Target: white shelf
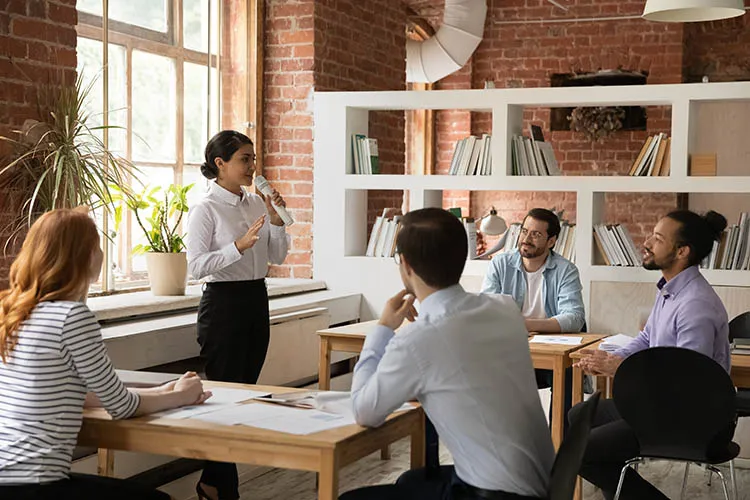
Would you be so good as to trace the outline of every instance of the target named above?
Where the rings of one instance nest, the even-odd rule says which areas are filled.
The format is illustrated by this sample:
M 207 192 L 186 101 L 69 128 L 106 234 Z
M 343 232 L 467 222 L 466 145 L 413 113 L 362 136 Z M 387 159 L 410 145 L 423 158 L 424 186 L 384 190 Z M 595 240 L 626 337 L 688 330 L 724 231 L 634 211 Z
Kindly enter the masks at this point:
M 363 175 L 347 174 L 342 176 L 345 189 L 356 190 L 456 190 L 483 191 L 576 191 L 583 190 L 595 192 L 658 192 L 713 193 L 717 192 L 750 193 L 750 177 L 641 177 L 619 176 L 470 176 L 434 175 Z
M 576 232 L 576 253 L 587 306 L 592 282 L 599 281 L 657 283 L 660 273 L 643 269 L 592 265 L 595 249 L 590 228 L 597 222 L 607 222 L 603 193 L 750 193 L 750 177 L 688 177 L 688 157 L 699 129 L 698 115 L 704 104 L 750 101 L 750 82 L 655 85 L 616 87 L 500 89 L 477 90 L 358 92 L 317 92 L 314 98 L 316 131 L 314 149 L 314 276 L 333 289 L 352 290 L 363 294 L 363 304 L 377 314 L 400 283 L 399 272 L 392 259 L 359 257 L 365 250 L 369 236 L 364 227 L 372 201 L 366 190 L 405 190 L 411 209 L 427 206 L 441 206 L 442 191 L 563 191 L 576 193 L 576 222 L 581 230 Z M 523 107 L 562 107 L 618 105 L 667 106 L 671 108 L 671 175 L 667 177 L 593 176 L 511 176 L 506 173 L 511 156 L 509 146 L 512 136 L 523 131 Z M 345 174 L 351 166 L 351 138 L 354 133 L 369 133 L 370 110 L 442 109 L 488 111 L 492 116 L 492 153 L 494 174 L 490 176 L 410 175 L 361 175 Z M 713 285 L 750 287 L 750 271 L 704 270 L 703 274 Z M 489 261 L 467 261 L 464 275 L 474 277 L 486 274 Z

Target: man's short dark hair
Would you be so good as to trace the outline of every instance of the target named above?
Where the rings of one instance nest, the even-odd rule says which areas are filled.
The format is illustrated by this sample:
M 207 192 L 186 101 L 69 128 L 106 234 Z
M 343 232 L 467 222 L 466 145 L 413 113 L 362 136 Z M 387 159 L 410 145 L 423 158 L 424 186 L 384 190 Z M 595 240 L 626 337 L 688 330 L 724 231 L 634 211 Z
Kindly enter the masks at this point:
M 435 288 L 444 288 L 457 284 L 463 272 L 468 254 L 468 243 L 466 231 L 462 223 L 456 216 L 445 210 L 438 208 L 426 208 L 408 212 L 401 220 L 401 228 L 397 236 L 397 251 L 421 279 L 429 286 Z
M 688 246 L 690 250 L 688 261 L 689 267 L 698 264 L 712 252 L 714 240 L 719 240 L 723 231 L 727 225 L 727 221 L 724 216 L 714 211 L 710 211 L 702 216 L 689 210 L 675 210 L 665 216 L 681 224 L 677 236 L 677 245 L 682 246 Z
M 556 237 L 560 234 L 561 228 L 560 222 L 558 216 L 552 211 L 542 208 L 532 208 L 527 214 L 523 222 L 530 217 L 537 220 L 542 221 L 547 223 L 547 229 L 548 239 L 552 237 Z

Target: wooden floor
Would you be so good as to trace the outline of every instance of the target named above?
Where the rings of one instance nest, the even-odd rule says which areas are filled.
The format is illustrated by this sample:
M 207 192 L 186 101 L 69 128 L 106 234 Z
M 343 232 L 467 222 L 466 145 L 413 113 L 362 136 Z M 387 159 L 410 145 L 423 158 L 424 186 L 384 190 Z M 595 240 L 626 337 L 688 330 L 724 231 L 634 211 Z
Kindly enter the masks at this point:
M 311 473 L 272 469 L 241 485 L 241 499 L 246 500 L 316 500 L 315 474 Z M 392 459 L 388 461 L 381 461 L 379 451 L 344 469 L 341 478 L 341 492 L 368 485 L 392 483 L 403 471 L 407 470 L 409 461 L 409 445 L 407 440 L 402 440 L 393 447 Z M 661 462 L 654 462 L 640 468 L 640 472 L 650 481 L 658 487 L 670 498 L 679 498 L 684 470 L 684 465 Z M 716 476 L 709 488 L 706 484 L 706 477 L 704 471 L 696 466 L 692 466 L 685 499 L 723 499 L 722 487 Z M 738 485 L 740 492 L 740 499 L 750 500 L 750 470 L 738 469 Z M 604 497 L 592 486 L 587 484 L 584 490 L 584 499 L 589 500 L 598 500 Z M 451 463 L 450 455 L 443 449 L 441 455 L 441 463 Z

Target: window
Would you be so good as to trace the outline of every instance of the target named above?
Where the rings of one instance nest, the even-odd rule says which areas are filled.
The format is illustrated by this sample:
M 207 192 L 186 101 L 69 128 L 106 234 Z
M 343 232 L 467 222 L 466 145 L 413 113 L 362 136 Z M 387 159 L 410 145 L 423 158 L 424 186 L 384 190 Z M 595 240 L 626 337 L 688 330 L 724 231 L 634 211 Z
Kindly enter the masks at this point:
M 219 34 L 219 0 L 108 0 L 108 73 L 106 81 L 103 77 L 103 0 L 78 0 L 78 70 L 92 86 L 85 105 L 95 125 L 103 125 L 103 98 L 106 84 L 108 93 L 108 124 L 114 127 L 109 134 L 109 148 L 134 163 L 141 172 L 138 179 L 131 179 L 131 185 L 138 190 L 141 184 L 165 187 L 173 183 L 196 184 L 189 196 L 189 203 L 194 204 L 205 192 L 206 183 L 198 168 L 203 160 L 203 149 L 209 137 L 218 131 L 220 122 L 219 89 L 220 82 L 218 46 Z M 111 270 L 109 283 L 97 283 L 91 291 L 145 286 L 147 282 L 145 257 L 132 255 L 131 248 L 146 241 L 132 214 L 125 210 L 121 226 L 110 242 L 110 260 L 103 264 Z M 98 223 L 103 226 L 102 215 L 98 214 Z M 112 235 L 113 223 L 109 220 L 109 230 Z

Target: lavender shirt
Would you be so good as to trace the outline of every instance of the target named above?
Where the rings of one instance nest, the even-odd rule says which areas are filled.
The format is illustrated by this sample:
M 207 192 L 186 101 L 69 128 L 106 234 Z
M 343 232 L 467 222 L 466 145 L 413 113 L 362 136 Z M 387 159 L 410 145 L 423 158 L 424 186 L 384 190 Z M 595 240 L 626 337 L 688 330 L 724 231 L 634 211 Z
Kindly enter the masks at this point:
M 728 337 L 728 317 L 724 306 L 717 294 L 699 271 L 698 266 L 693 266 L 684 270 L 668 282 L 663 278 L 656 284 L 659 289 L 655 303 L 644 328 L 629 344 L 613 353 L 625 357 L 650 347 L 673 346 L 694 350 L 712 358 L 728 371 L 730 370 L 730 349 Z

